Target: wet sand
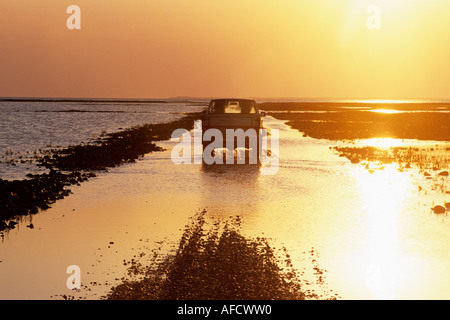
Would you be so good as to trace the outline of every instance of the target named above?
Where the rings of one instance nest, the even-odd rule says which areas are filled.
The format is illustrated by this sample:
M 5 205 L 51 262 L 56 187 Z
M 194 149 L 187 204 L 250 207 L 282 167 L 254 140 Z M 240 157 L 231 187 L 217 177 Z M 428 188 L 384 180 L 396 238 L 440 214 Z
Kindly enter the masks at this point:
M 293 267 L 290 256 L 284 247 L 277 253 L 264 238 L 249 239 L 243 236 L 240 231 L 240 220 L 239 215 L 224 222 L 218 220 L 211 226 L 207 226 L 205 217 L 206 209 L 192 217 L 191 222 L 185 229 L 176 252 L 172 255 L 158 257 L 157 251 L 151 256 L 151 260 L 143 264 L 138 260 L 133 259 L 125 263 L 129 265 L 128 272 L 134 279 L 138 276 L 143 278 L 138 280 L 127 280 L 123 283 L 113 288 L 107 296 L 108 300 L 294 300 L 317 299 L 319 296 L 304 289 L 301 278 Z M 316 267 L 318 282 L 324 282 L 323 271 Z M 329 299 L 337 297 L 330 295 Z

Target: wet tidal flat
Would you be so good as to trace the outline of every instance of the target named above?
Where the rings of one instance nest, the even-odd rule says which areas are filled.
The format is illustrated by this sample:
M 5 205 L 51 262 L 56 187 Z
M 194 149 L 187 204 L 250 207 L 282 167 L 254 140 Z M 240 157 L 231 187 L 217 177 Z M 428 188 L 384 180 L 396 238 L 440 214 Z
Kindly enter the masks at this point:
M 284 247 L 278 253 L 271 247 L 267 239 L 259 237 L 255 239 L 248 239 L 240 233 L 240 216 L 234 217 L 224 222 L 217 221 L 211 226 L 207 226 L 205 218 L 206 210 L 194 216 L 186 227 L 175 252 L 171 255 L 159 258 L 156 251 L 144 265 L 141 261 L 133 259 L 124 263 L 130 265 L 127 274 L 131 277 L 113 288 L 106 298 L 110 300 L 272 300 L 293 300 L 316 299 L 320 297 L 316 294 L 310 291 L 292 265 L 291 258 Z M 316 267 L 317 273 L 317 283 L 324 283 L 323 271 Z M 337 295 L 330 294 L 327 299 L 336 299 Z
M 166 124 L 143 125 L 115 133 L 108 134 L 92 142 L 48 151 L 44 155 L 36 156 L 34 160 L 38 166 L 46 168 L 49 173 L 35 174 L 27 174 L 27 179 L 11 181 L 0 179 L 0 232 L 14 227 L 16 223 L 14 219 L 31 214 L 35 214 L 41 209 L 48 209 L 52 203 L 70 194 L 69 186 L 81 183 L 96 176 L 95 172 L 106 171 L 110 168 L 126 163 L 134 162 L 145 154 L 152 152 L 163 151 L 154 142 L 169 139 L 172 131 L 179 128 L 192 129 L 194 120 L 201 115 L 194 113 L 176 121 Z
M 0 278 L 0 285 L 11 289 L 2 293 L 2 297 L 34 297 L 58 299 L 258 299 L 445 299 L 449 297 L 449 279 L 447 275 L 450 259 L 448 250 L 449 224 L 446 213 L 434 213 L 430 208 L 448 202 L 446 142 L 382 138 L 343 140 L 319 139 L 305 136 L 302 130 L 294 129 L 274 113 L 263 121 L 267 128 L 280 130 L 279 172 L 274 176 L 261 175 L 258 166 L 234 166 L 174 165 L 171 160 L 171 151 L 176 142 L 161 139 L 156 144 L 162 151 L 148 153 L 132 162 L 98 171 L 88 182 L 72 185 L 70 196 L 55 202 L 52 207 L 37 214 L 26 216 L 16 226 L 5 233 L 0 252 L 0 272 L 9 276 Z M 82 289 L 73 291 L 66 288 L 66 267 L 75 264 L 82 269 Z
M 309 137 L 339 141 L 347 140 L 381 138 L 402 139 L 412 139 L 438 141 L 450 141 L 450 104 L 446 103 L 358 103 L 354 102 L 342 103 L 304 103 L 287 102 L 283 103 L 261 103 L 259 107 L 278 119 L 287 121 L 292 128 L 297 129 Z

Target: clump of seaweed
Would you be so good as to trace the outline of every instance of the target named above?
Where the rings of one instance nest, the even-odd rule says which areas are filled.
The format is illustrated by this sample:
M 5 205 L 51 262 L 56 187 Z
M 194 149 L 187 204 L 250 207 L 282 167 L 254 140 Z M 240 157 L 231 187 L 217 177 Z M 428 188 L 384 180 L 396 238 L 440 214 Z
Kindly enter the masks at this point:
M 318 298 L 317 294 L 306 294 L 302 289 L 301 281 L 294 268 L 287 253 L 280 259 L 269 244 L 268 240 L 263 238 L 249 239 L 243 236 L 239 231 L 240 221 L 239 216 L 225 223 L 216 222 L 209 230 L 205 228 L 205 210 L 193 217 L 191 224 L 186 227 L 175 254 L 157 262 L 157 255 L 154 255 L 152 261 L 145 265 L 138 261 L 133 259 L 128 270 L 129 276 L 138 277 L 127 280 L 113 288 L 105 298 L 111 300 L 265 300 L 301 300 L 309 298 Z

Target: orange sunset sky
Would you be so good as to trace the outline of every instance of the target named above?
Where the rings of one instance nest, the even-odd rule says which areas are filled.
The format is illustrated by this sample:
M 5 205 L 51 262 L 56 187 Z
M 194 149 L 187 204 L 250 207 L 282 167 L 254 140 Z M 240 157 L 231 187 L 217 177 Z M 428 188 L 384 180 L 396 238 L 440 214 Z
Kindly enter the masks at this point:
M 1 0 L 0 5 L 0 96 L 7 97 L 164 98 L 179 96 L 203 97 L 220 96 L 385 99 L 450 99 L 450 1 L 443 0 L 134 0 Z M 74 4 L 81 8 L 81 30 L 70 30 L 66 27 L 67 7 Z M 366 25 L 369 15 L 366 11 L 369 5 L 377 5 L 381 11 L 381 30 L 370 30 Z

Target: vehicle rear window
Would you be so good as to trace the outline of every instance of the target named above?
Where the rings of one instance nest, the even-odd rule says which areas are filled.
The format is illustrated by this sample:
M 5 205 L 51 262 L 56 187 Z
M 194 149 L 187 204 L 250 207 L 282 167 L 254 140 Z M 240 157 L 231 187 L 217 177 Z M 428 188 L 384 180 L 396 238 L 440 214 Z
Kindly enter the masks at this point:
M 245 114 L 256 113 L 256 109 L 252 101 L 229 101 L 223 100 L 225 101 L 214 101 L 211 103 L 210 110 L 211 113 L 221 113 L 232 114 L 230 113 L 239 114 Z

